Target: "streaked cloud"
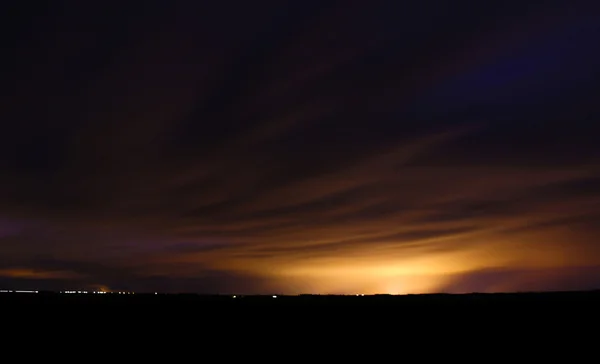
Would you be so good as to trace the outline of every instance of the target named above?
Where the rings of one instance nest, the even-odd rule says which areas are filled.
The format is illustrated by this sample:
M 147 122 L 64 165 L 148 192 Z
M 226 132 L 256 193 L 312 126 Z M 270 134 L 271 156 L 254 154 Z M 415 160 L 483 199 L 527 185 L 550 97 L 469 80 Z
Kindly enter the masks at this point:
M 589 66 L 600 59 L 586 48 L 600 29 L 577 15 L 592 10 L 574 6 L 562 16 L 554 9 L 448 9 L 438 13 L 414 4 L 406 17 L 390 2 L 346 7 L 309 2 L 305 5 L 281 5 L 258 10 L 245 4 L 252 16 L 235 15 L 218 5 L 193 5 L 181 10 L 165 5 L 162 19 L 150 8 L 133 22 L 114 13 L 113 23 L 132 31 L 126 40 L 108 24 L 86 24 L 89 34 L 106 41 L 87 42 L 69 33 L 47 31 L 49 52 L 31 46 L 32 54 L 13 71 L 25 80 L 13 90 L 13 101 L 1 116 L 11 124 L 0 136 L 0 283 L 7 285 L 97 287 L 175 291 L 324 293 L 524 290 L 598 286 L 592 278 L 600 265 L 597 220 L 600 216 L 600 157 L 596 135 L 598 73 Z M 567 48 L 572 50 L 556 67 L 532 70 L 547 56 Z M 61 26 L 83 29 L 75 8 L 64 14 Z M 547 85 L 548 72 L 569 80 L 568 92 Z M 197 21 L 198 13 L 215 13 L 213 21 Z M 486 14 L 494 22 L 482 24 L 474 14 Z M 356 31 L 355 18 L 360 17 L 368 30 Z M 225 13 L 232 17 L 225 25 L 215 20 Z M 565 42 L 565 33 L 577 41 Z

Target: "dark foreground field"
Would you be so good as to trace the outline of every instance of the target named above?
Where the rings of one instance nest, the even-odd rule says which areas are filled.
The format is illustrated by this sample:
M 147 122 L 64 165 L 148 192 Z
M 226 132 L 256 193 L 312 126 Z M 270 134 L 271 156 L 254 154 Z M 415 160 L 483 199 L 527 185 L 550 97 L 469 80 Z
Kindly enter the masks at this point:
M 128 323 L 128 329 L 121 334 L 132 331 L 158 334 L 155 327 L 175 327 L 171 333 L 178 333 L 181 327 L 194 327 L 200 333 L 215 335 L 231 335 L 230 328 L 264 334 L 266 328 L 276 328 L 277 336 L 285 337 L 307 331 L 313 336 L 337 337 L 341 335 L 357 335 L 379 337 L 389 330 L 399 333 L 416 332 L 454 337 L 457 326 L 475 336 L 491 334 L 498 335 L 508 327 L 512 335 L 521 334 L 527 336 L 533 331 L 548 333 L 566 332 L 564 327 L 583 325 L 590 328 L 600 322 L 600 291 L 588 292 L 519 293 L 515 294 L 463 294 L 459 295 L 441 294 L 420 295 L 330 296 L 209 296 L 185 294 L 89 294 L 27 293 L 0 293 L 0 309 L 6 318 L 12 318 L 39 326 L 54 327 L 54 324 L 41 323 L 51 321 L 77 323 Z M 83 325 L 77 332 L 86 332 L 88 325 Z M 170 336 L 169 331 L 162 330 L 159 335 Z

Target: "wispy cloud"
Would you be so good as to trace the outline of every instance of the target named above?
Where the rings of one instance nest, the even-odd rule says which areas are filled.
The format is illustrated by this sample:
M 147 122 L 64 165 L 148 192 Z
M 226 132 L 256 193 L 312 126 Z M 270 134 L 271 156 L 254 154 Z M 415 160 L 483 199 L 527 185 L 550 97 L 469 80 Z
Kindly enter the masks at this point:
M 591 83 L 599 78 L 588 65 L 599 58 L 593 53 L 577 68 L 589 41 L 600 30 L 590 22 L 579 23 L 576 9 L 567 17 L 545 22 L 545 11 L 531 9 L 519 19 L 512 10 L 473 8 L 434 13 L 417 4 L 401 22 L 395 5 L 384 1 L 369 7 L 310 4 L 246 10 L 257 17 L 234 14 L 217 4 L 210 6 L 213 13 L 233 16 L 240 31 L 209 19 L 198 21 L 201 5 L 191 5 L 184 11 L 163 8 L 164 23 L 140 14 L 130 35 L 120 46 L 109 40 L 86 45 L 56 32 L 57 48 L 50 52 L 37 51 L 36 68 L 24 62 L 14 74 L 40 80 L 23 83 L 32 93 L 17 92 L 2 117 L 10 123 L 0 135 L 0 257 L 2 276 L 34 285 L 51 284 L 123 286 L 170 290 L 327 292 L 527 289 L 536 287 L 567 286 L 552 270 L 577 278 L 600 264 L 596 240 L 600 233 L 594 223 L 600 215 L 600 161 L 594 122 L 599 116 Z M 567 93 L 545 88 L 542 74 L 525 67 L 564 47 L 573 48 L 555 71 L 564 79 L 578 71 Z M 504 94 L 491 80 L 498 68 L 513 72 L 502 80 L 503 90 L 526 89 L 543 98 L 543 102 L 524 93 Z M 113 26 L 90 25 L 100 38 L 122 38 Z M 497 23 L 479 24 L 475 11 L 494 13 Z M 74 9 L 63 21 L 80 27 Z M 360 16 L 367 30 L 359 31 L 353 20 Z M 577 41 L 564 43 L 563 32 L 576 35 Z M 114 18 L 114 23 L 126 27 L 126 19 Z

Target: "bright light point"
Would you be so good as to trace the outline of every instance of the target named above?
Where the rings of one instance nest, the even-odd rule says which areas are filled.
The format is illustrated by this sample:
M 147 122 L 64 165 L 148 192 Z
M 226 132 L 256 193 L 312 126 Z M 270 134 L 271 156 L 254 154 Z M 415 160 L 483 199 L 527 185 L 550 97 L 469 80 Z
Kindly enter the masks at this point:
M 235 294 L 233 297 L 234 298 L 236 298 Z
M 272 296 L 273 298 L 277 298 L 277 296 L 275 295 Z
M 157 295 L 157 292 L 155 292 L 155 295 Z

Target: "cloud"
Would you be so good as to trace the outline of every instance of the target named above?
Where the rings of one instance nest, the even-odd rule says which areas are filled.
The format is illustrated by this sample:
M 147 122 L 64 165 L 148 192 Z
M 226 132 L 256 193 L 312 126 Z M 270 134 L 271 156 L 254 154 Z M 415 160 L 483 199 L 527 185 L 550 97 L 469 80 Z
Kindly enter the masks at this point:
M 51 27 L 65 26 L 83 30 L 78 10 L 70 9 L 59 22 L 48 20 L 43 47 L 28 43 L 11 74 L 23 82 L 3 85 L 13 97 L 1 116 L 8 121 L 0 136 L 0 253 L 4 284 L 99 285 L 157 290 L 332 292 L 377 291 L 412 292 L 471 287 L 470 283 L 448 283 L 444 277 L 488 277 L 491 268 L 504 281 L 488 286 L 508 289 L 536 274 L 523 272 L 600 266 L 595 242 L 600 233 L 593 223 L 600 213 L 600 154 L 597 147 L 597 110 L 592 83 L 599 75 L 583 66 L 567 92 L 548 93 L 544 86 L 511 76 L 503 80 L 509 89 L 522 87 L 544 97 L 543 103 L 524 94 L 509 97 L 487 82 L 497 68 L 538 78 L 525 67 L 537 59 L 565 46 L 561 31 L 583 36 L 572 44 L 574 55 L 585 53 L 586 36 L 597 31 L 591 24 L 577 25 L 577 10 L 554 22 L 542 22 L 545 12 L 531 7 L 521 20 L 504 25 L 507 16 L 525 9 L 507 9 L 490 24 L 479 24 L 473 13 L 492 9 L 449 10 L 436 14 L 417 4 L 401 22 L 393 5 L 381 2 L 370 7 L 309 4 L 285 5 L 233 14 L 218 4 L 209 6 L 214 18 L 198 21 L 199 7 L 148 9 L 129 26 L 127 16 L 85 25 L 93 42 Z M 578 64 L 575 56 L 563 60 L 568 67 L 555 70 L 564 80 Z M 516 26 L 532 47 L 527 52 L 513 33 Z M 558 280 L 557 276 L 540 272 L 540 287 Z M 366 30 L 359 31 L 353 19 L 361 13 Z M 218 20 L 226 12 L 231 22 Z M 590 54 L 585 65 L 597 59 Z M 480 34 L 466 41 L 466 34 Z
M 0 270 L 0 276 L 2 277 L 22 279 L 67 279 L 75 277 L 77 279 L 78 275 L 71 272 L 59 270 L 55 271 L 42 271 L 35 269 L 12 268 L 14 269 L 6 269 Z
M 196 264 L 192 267 L 179 265 L 162 273 L 160 267 L 154 267 L 152 273 L 146 273 L 139 267 L 118 266 L 79 260 L 70 261 L 50 258 L 31 259 L 26 264 L 34 268 L 8 268 L 0 269 L 0 284 L 9 289 L 19 289 L 28 288 L 38 290 L 50 289 L 61 290 L 67 289 L 86 290 L 101 288 L 105 290 L 120 291 L 140 291 L 144 292 L 159 291 L 167 293 L 197 292 L 211 294 L 219 294 L 242 293 L 242 294 L 279 292 L 281 288 L 264 278 L 247 274 L 238 274 L 232 272 L 203 269 Z M 185 271 L 192 272 L 191 276 L 181 273 Z
M 484 293 L 505 292 L 552 291 L 587 290 L 597 289 L 600 279 L 600 266 L 590 267 L 564 268 L 560 269 L 521 269 L 501 268 L 476 271 L 450 278 L 447 283 L 440 288 L 440 292 L 457 292 L 461 293 L 480 292 Z

